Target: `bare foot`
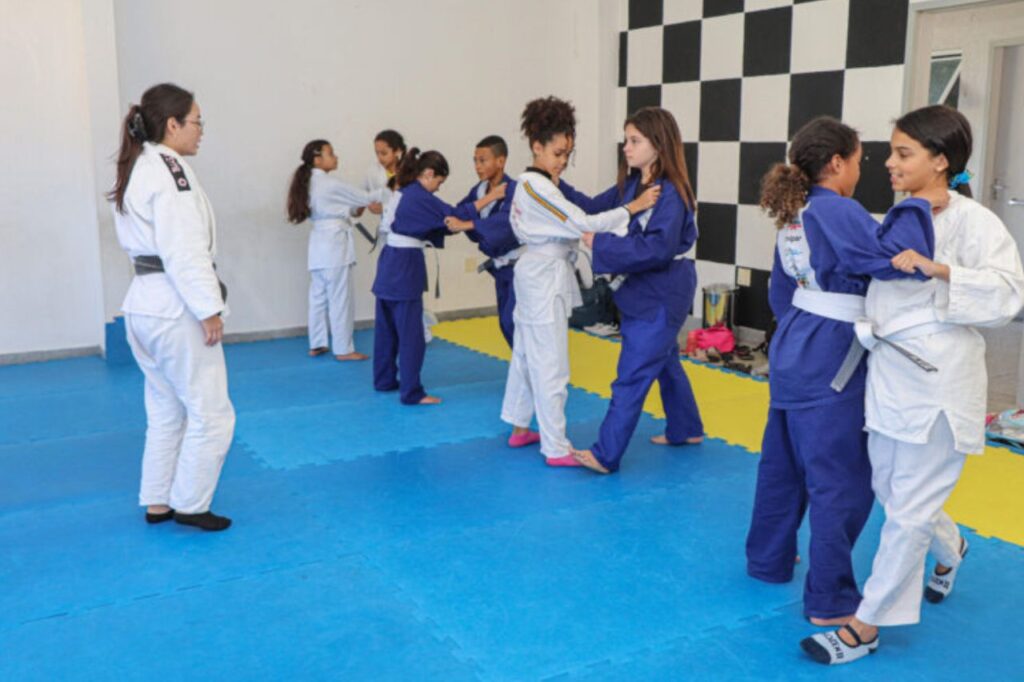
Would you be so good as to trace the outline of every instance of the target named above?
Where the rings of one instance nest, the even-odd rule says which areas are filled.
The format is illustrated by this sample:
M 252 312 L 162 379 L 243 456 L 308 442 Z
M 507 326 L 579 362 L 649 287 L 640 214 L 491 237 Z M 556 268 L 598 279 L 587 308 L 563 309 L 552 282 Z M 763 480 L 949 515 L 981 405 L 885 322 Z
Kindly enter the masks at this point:
M 163 514 L 172 510 L 168 505 L 149 505 L 147 508 L 147 512 L 151 514 Z
M 704 437 L 700 436 L 688 438 L 681 444 L 671 443 L 664 434 L 651 437 L 650 442 L 657 445 L 671 445 L 673 446 L 687 444 L 687 445 L 694 444 L 699 444 L 703 442 Z
M 849 619 L 848 625 L 855 631 L 856 631 L 862 642 L 872 642 L 878 637 L 878 628 L 863 622 L 854 616 Z M 837 634 L 847 645 L 853 647 L 858 645 L 851 635 L 843 629 L 839 629 Z
M 935 574 L 940 576 L 945 575 L 952 571 L 952 567 L 948 567 L 938 563 L 936 563 L 934 570 Z
M 418 404 L 423 405 L 434 405 L 441 404 L 443 400 L 439 397 L 433 396 L 428 395 L 421 399 Z
M 795 558 L 794 563 L 797 564 L 801 563 L 801 557 L 798 553 Z
M 854 617 L 851 613 L 851 615 L 825 619 L 821 618 L 811 617 L 809 619 L 810 623 L 819 627 L 827 627 L 847 625 Z
M 529 426 L 524 427 L 514 426 L 512 432 L 512 436 L 520 436 L 525 434 L 529 432 Z
M 337 361 L 361 361 L 369 359 L 369 356 L 358 352 L 354 352 L 346 354 L 338 355 L 335 356 Z
M 330 350 L 326 347 L 318 347 L 309 350 L 308 355 L 311 357 L 315 357 L 326 353 Z
M 599 462 L 590 450 L 571 450 L 571 454 L 575 460 L 585 467 L 600 474 L 608 474 L 611 472 Z

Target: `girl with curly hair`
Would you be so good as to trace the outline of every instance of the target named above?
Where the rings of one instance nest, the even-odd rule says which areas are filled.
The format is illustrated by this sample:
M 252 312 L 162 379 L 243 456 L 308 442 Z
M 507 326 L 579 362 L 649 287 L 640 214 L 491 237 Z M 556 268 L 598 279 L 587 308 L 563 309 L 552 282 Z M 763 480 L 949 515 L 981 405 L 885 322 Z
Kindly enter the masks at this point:
M 950 107 L 935 105 L 911 111 L 896 121 L 887 164 L 894 190 L 933 201 L 934 238 L 927 248 L 914 246 L 894 257 L 893 266 L 917 279 L 872 281 L 864 307 L 873 327 L 865 338 L 869 348 L 866 411 L 867 447 L 873 472 L 871 485 L 886 515 L 872 569 L 853 617 L 842 628 L 808 637 L 800 645 L 814 660 L 826 664 L 849 663 L 874 652 L 879 645 L 879 627 L 916 624 L 920 619 L 922 597 L 938 604 L 950 595 L 969 544 L 943 508 L 959 478 L 968 454 L 983 453 L 987 383 L 984 340 L 976 328 L 1007 325 L 1024 305 L 1024 276 L 1017 246 L 998 216 L 971 198 L 966 167 L 972 151 L 971 128 L 965 116 Z M 926 372 L 907 361 L 906 352 L 934 364 L 935 371 Z M 926 556 L 931 553 L 937 562 L 924 587 Z M 879 336 L 891 343 L 877 343 Z
M 521 127 L 533 154 L 533 165 L 518 177 L 511 210 L 511 223 L 515 234 L 526 249 L 515 265 L 513 285 L 516 299 L 512 356 L 502 410 L 502 419 L 513 426 L 511 445 L 540 441 L 540 449 L 549 466 L 579 466 L 566 435 L 565 406 L 569 376 L 568 347 L 568 319 L 572 309 L 582 303 L 574 272 L 573 262 L 580 237 L 585 232 L 617 232 L 624 235 L 631 217 L 654 205 L 659 189 L 652 188 L 625 205 L 591 216 L 568 200 L 559 189 L 560 177 L 568 162 L 575 136 L 575 118 L 573 105 L 553 96 L 530 101 L 523 110 Z M 528 428 L 536 413 L 540 435 L 531 433 Z
M 852 196 L 860 177 L 862 148 L 856 131 L 831 117 L 819 117 L 802 127 L 792 139 L 788 164 L 775 164 L 762 180 L 761 206 L 775 219 L 778 234 L 768 299 L 780 324 L 770 347 L 770 408 L 763 440 L 754 507 L 746 545 L 748 574 L 771 584 L 791 581 L 797 552 L 797 532 L 808 506 L 811 532 L 808 569 L 804 590 L 804 615 L 815 625 L 843 624 L 852 616 L 861 598 L 853 572 L 851 551 L 868 518 L 873 501 L 864 419 L 866 363 L 854 332 L 854 321 L 864 316 L 865 298 L 871 278 L 890 280 L 925 277 L 903 273 L 894 268 L 889 260 L 908 247 L 932 253 L 931 205 L 941 205 L 945 196 L 934 192 L 908 199 L 892 209 L 881 227 Z

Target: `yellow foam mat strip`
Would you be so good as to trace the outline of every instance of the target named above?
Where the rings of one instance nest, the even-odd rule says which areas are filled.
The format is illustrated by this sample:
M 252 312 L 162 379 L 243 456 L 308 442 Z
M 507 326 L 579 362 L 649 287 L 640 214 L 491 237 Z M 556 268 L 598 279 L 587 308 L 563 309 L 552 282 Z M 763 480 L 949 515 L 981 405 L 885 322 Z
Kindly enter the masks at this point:
M 969 457 L 962 477 L 947 506 L 947 511 L 959 522 L 974 529 L 980 534 L 1024 546 L 1024 457 L 1006 449 L 988 447 L 983 457 Z M 753 453 L 759 453 L 769 403 L 768 384 L 687 360 L 682 362 L 700 407 L 707 435 L 743 447 Z M 615 377 L 620 344 L 572 330 L 570 336 L 571 385 L 606 398 L 610 397 L 610 385 Z M 481 317 L 441 323 L 433 328 L 434 336 L 505 361 L 510 360 L 510 352 L 501 334 L 495 317 Z M 665 418 L 656 384 L 645 402 L 645 411 L 656 418 Z

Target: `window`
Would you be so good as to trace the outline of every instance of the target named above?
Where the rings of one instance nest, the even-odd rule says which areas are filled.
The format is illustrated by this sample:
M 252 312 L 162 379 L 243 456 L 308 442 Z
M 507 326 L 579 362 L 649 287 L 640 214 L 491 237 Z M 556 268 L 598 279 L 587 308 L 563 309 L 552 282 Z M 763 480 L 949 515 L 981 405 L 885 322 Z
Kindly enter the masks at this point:
M 961 51 L 947 51 L 933 53 L 930 63 L 929 104 L 945 104 L 954 108 L 958 107 L 960 86 L 960 74 L 963 55 Z

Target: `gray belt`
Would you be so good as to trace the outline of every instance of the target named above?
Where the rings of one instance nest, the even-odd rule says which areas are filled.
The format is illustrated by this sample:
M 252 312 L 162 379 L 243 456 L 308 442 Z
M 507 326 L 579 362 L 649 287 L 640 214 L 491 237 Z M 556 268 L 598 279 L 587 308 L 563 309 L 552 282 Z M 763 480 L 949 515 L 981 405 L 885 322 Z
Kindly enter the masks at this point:
M 144 275 L 157 273 L 161 273 L 165 271 L 162 260 L 159 256 L 151 255 L 136 256 L 133 260 L 135 275 Z
M 134 258 L 133 262 L 135 274 L 139 276 L 161 273 L 165 272 L 164 264 L 159 256 L 153 255 L 142 255 Z M 223 302 L 226 303 L 227 297 L 227 286 L 218 278 L 218 282 Z M 217 270 L 215 264 L 213 269 Z

